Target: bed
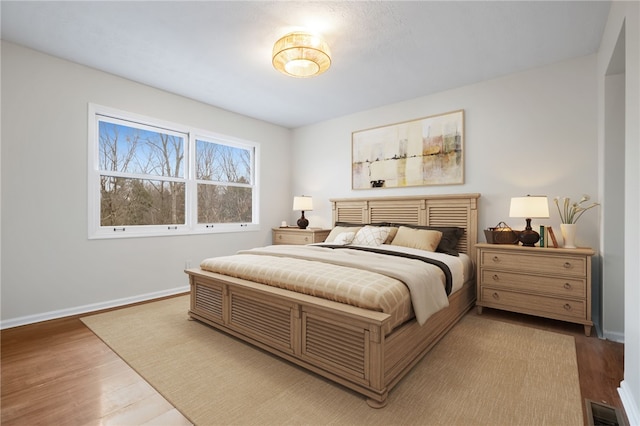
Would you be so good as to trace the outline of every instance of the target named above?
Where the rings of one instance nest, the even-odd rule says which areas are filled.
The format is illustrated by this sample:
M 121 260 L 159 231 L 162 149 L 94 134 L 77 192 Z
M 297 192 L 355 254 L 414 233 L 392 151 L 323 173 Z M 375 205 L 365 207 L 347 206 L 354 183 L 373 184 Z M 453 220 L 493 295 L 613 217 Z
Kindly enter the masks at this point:
M 448 296 L 448 306 L 429 315 L 427 320 L 421 325 L 415 316 L 391 327 L 392 315 L 376 310 L 372 310 L 261 283 L 205 270 L 201 268 L 187 269 L 191 290 L 189 316 L 318 374 L 363 395 L 370 407 L 379 408 L 386 406 L 389 392 L 464 315 L 475 303 L 475 280 L 472 273 L 459 289 Z M 480 194 L 456 194 L 396 197 L 331 199 L 333 225 L 347 223 L 351 225 L 388 223 L 408 225 L 414 227 L 456 227 L 464 229 L 455 249 L 475 261 L 475 245 L 477 241 L 477 202 Z

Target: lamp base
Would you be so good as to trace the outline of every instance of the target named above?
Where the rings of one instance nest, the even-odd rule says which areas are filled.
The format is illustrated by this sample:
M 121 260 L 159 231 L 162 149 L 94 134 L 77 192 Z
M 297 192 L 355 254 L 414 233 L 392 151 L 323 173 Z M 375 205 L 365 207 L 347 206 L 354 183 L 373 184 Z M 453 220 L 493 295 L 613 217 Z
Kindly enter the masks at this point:
M 531 230 L 525 230 L 520 232 L 519 236 L 519 240 L 522 244 L 524 246 L 530 247 L 534 247 L 537 242 L 538 242 L 540 238 L 539 234 L 535 231 Z
M 309 223 L 309 221 L 305 218 L 304 213 L 304 211 L 302 211 L 302 214 L 300 219 L 298 219 L 297 224 L 300 229 L 305 229 L 308 227 Z
M 519 237 L 518 237 L 523 246 L 534 247 L 539 240 L 540 236 L 537 232 L 532 230 L 531 223 L 531 218 L 526 218 L 526 225 L 525 230 L 520 232 Z

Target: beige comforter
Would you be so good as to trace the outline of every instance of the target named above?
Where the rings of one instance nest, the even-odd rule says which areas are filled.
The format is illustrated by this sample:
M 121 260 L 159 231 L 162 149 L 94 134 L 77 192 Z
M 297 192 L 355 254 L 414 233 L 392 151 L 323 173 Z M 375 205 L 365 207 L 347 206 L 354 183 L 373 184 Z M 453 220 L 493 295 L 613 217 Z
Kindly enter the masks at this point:
M 333 250 L 316 246 L 296 246 L 278 245 L 242 251 L 235 255 L 205 259 L 200 265 L 202 269 L 266 284 L 390 314 L 392 327 L 406 320 L 412 309 L 421 325 L 434 313 L 449 305 L 445 289 L 445 276 L 441 269 L 436 266 L 416 260 L 348 249 Z

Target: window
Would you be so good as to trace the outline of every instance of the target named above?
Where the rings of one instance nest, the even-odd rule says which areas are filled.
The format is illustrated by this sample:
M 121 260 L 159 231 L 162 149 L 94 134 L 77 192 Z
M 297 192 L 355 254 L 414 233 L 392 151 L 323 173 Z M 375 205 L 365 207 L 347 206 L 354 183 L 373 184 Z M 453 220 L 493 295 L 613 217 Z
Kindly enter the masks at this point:
M 256 168 L 259 144 L 239 140 L 94 105 L 89 105 L 89 238 L 108 238 L 258 230 Z

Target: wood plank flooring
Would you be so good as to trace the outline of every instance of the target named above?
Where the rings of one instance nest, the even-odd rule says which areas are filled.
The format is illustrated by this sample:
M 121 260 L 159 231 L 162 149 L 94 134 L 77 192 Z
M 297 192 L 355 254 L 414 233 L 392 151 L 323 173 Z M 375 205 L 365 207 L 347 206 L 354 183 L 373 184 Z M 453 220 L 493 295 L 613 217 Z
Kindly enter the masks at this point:
M 1 336 L 1 386 L 1 425 L 8 425 L 125 425 L 164 424 L 181 425 L 190 424 L 182 415 L 95 335 L 77 318 L 69 318 L 4 330 Z
M 1 425 L 23 425 L 188 425 L 189 421 L 100 340 L 75 317 L 1 330 Z M 575 336 L 582 397 L 623 409 L 617 390 L 623 376 L 623 345 L 593 337 L 584 337 L 582 326 L 488 309 L 484 309 L 482 315 L 493 319 L 526 325 Z M 468 315 L 478 315 L 473 309 Z

